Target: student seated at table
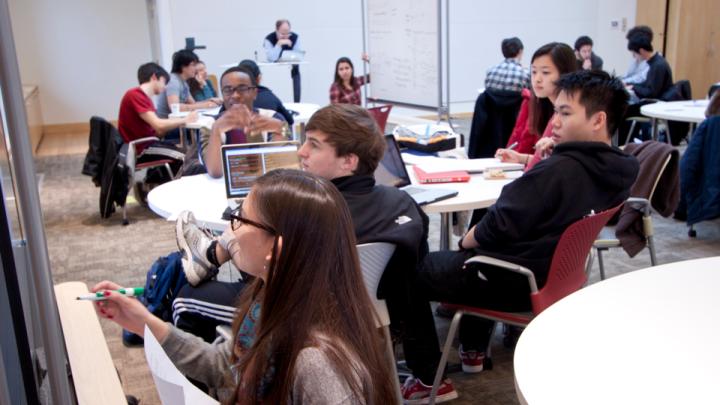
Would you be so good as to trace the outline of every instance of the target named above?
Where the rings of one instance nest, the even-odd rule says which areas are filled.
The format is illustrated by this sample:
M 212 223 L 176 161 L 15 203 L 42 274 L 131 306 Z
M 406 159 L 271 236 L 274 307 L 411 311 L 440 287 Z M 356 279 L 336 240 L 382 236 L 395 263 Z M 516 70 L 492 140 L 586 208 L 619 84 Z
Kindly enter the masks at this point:
M 345 199 L 349 207 L 358 243 L 385 242 L 394 244 L 396 248 L 381 279 L 378 296 L 387 300 L 392 324 L 397 327 L 396 320 L 405 318 L 404 311 L 408 311 L 405 298 L 408 278 L 414 273 L 417 265 L 427 252 L 428 218 L 407 193 L 396 188 L 376 184 L 373 174 L 384 152 L 385 142 L 374 119 L 362 107 L 340 104 L 325 107 L 316 112 L 308 122 L 306 142 L 298 152 L 302 167 L 305 171 L 332 181 Z M 186 212 L 178 216 L 178 245 L 184 253 L 183 269 L 191 285 L 184 286 L 173 303 L 173 318 L 177 326 L 211 341 L 215 336 L 215 327 L 233 318 L 234 306 L 238 294 L 245 286 L 245 282 L 227 283 L 207 279 L 216 273 L 218 267 L 229 260 L 228 241 L 232 239 L 226 233 L 217 239 L 211 239 L 199 227 L 191 213 Z M 287 216 L 300 215 L 296 210 L 288 210 Z M 314 247 L 325 251 L 325 246 L 318 244 Z
M 193 112 L 182 118 L 159 118 L 151 98 L 163 92 L 169 77 L 167 71 L 157 64 L 151 62 L 141 65 L 138 69 L 137 74 L 139 86 L 128 90 L 124 95 L 120 104 L 118 119 L 118 129 L 123 139 L 126 143 L 146 137 L 154 136 L 163 139 L 166 133 L 190 122 L 194 122 L 197 118 L 197 113 Z M 137 145 L 138 153 L 137 162 L 139 163 L 161 159 L 171 159 L 170 167 L 175 175 L 183 163 L 185 154 L 173 144 L 162 140 Z
M 155 317 L 136 299 L 108 291 L 121 287 L 106 280 L 94 286 L 92 292 L 105 291 L 106 301 L 97 301 L 95 307 L 100 316 L 142 336 L 147 325 L 178 369 L 188 376 L 216 389 L 223 403 L 368 404 L 391 403 L 394 394 L 390 366 L 385 356 L 383 339 L 375 325 L 374 308 L 364 287 L 349 210 L 338 190 L 328 181 L 320 177 L 294 170 L 275 170 L 259 178 L 241 208 L 233 214 L 230 226 L 234 237 L 229 246 L 233 263 L 255 277 L 241 297 L 233 324 L 233 339 L 210 344 Z
M 662 55 L 655 51 L 651 43 L 652 37 L 642 32 L 628 37 L 628 50 L 637 58 L 647 62 L 649 68 L 646 77 L 645 81 L 627 86 L 628 91 L 631 93 L 631 101 L 639 101 L 636 99 L 660 99 L 663 94 L 673 85 L 672 72 L 669 65 Z
M 247 59 L 240 62 L 238 66 L 244 67 L 250 71 L 255 77 L 257 85 L 257 95 L 253 104 L 254 108 L 261 109 L 272 110 L 281 114 L 289 125 L 293 125 L 294 121 L 293 115 L 285 108 L 281 100 L 268 88 L 261 85 L 262 79 L 261 71 L 258 64 L 251 60 Z
M 556 97 L 555 83 L 561 75 L 577 70 L 576 58 L 572 49 L 566 44 L 554 42 L 540 47 L 533 55 L 531 62 L 531 82 L 533 93 L 524 89 L 523 94 L 524 99 L 514 128 L 508 142 L 508 147 L 516 143 L 515 149 L 503 148 L 497 150 L 496 155 L 501 161 L 526 164 L 526 171 L 540 160 L 542 148 L 546 141 L 540 139 L 551 137 L 551 118 L 553 114 L 553 105 Z
M 645 81 L 649 67 L 646 61 L 641 58 L 637 53 L 631 52 L 632 60 L 625 75 L 622 78 L 623 83 L 627 85 L 632 84 L 641 83 Z M 641 25 L 631 28 L 626 35 L 627 40 L 638 35 L 642 35 L 646 36 L 649 42 L 652 43 L 653 37 L 653 32 L 650 27 Z
M 226 70 L 222 75 L 220 81 L 221 93 L 223 97 L 223 104 L 217 117 L 210 130 L 202 127 L 196 149 L 188 150 L 189 160 L 183 170 L 185 175 L 207 172 L 212 177 L 223 177 L 221 153 L 221 146 L 225 144 L 239 144 L 249 142 L 260 142 L 287 139 L 289 135 L 289 128 L 282 115 L 274 111 L 254 108 L 253 103 L 257 93 L 257 84 L 254 76 L 246 67 L 233 67 Z
M 580 36 L 575 42 L 574 47 L 578 65 L 578 69 L 589 70 L 602 70 L 603 64 L 603 60 L 593 52 L 593 40 L 588 36 Z
M 533 271 L 540 288 L 544 285 L 555 248 L 564 229 L 593 211 L 598 212 L 616 206 L 626 199 L 639 169 L 637 160 L 611 145 L 611 137 L 627 105 L 627 96 L 622 82 L 601 71 L 580 71 L 561 76 L 556 85 L 558 93 L 555 103 L 556 113 L 552 121 L 554 148 L 552 155 L 519 178 L 504 187 L 497 201 L 479 223 L 460 240 L 460 251 L 431 252 L 422 263 L 410 292 L 416 311 L 424 313 L 422 325 L 407 326 L 407 330 L 418 334 L 406 334 L 405 341 L 415 348 L 405 352 L 407 364 L 414 374 L 403 387 L 406 403 L 419 403 L 428 396 L 440 358 L 438 341 L 429 301 L 436 301 L 478 306 L 505 311 L 527 311 L 531 309 L 527 277 L 490 266 L 465 266 L 464 262 L 471 257 L 480 254 L 516 263 Z M 482 371 L 486 348 L 493 323 L 470 316 L 463 318 L 460 327 L 460 354 L 463 370 L 470 373 Z M 440 389 L 441 401 L 454 396 L 453 384 L 446 379 Z
M 203 61 L 198 61 L 196 64 L 196 71 L 195 76 L 188 79 L 187 82 L 190 89 L 190 93 L 196 102 L 208 100 L 218 100 L 217 93 L 212 83 L 208 78 L 208 75 L 206 65 Z
M 352 61 L 347 57 L 340 57 L 336 63 L 334 81 L 331 85 L 329 92 L 329 96 L 331 104 L 343 103 L 361 105 L 361 87 L 369 83 L 370 79 L 369 74 L 364 76 L 356 77 L 354 74 L 354 67 Z M 368 62 L 369 60 L 367 55 L 363 53 L 362 57 L 363 61 Z
M 179 104 L 180 111 L 190 111 L 205 108 L 215 108 L 223 102 L 218 98 L 212 98 L 204 101 L 196 102 L 190 92 L 190 89 L 187 83 L 188 79 L 195 77 L 196 73 L 196 65 L 199 59 L 195 53 L 189 50 L 183 49 L 174 53 L 170 79 L 164 91 L 157 99 L 157 107 L 158 115 L 163 118 L 167 118 L 171 111 L 171 104 Z
M 485 85 L 485 89 L 493 89 L 506 91 L 521 92 L 525 89 L 530 88 L 530 73 L 527 68 L 522 67 L 521 63 L 523 54 L 524 46 L 521 40 L 516 37 L 504 39 L 501 43 L 501 50 L 505 60 L 489 69 L 486 74 Z

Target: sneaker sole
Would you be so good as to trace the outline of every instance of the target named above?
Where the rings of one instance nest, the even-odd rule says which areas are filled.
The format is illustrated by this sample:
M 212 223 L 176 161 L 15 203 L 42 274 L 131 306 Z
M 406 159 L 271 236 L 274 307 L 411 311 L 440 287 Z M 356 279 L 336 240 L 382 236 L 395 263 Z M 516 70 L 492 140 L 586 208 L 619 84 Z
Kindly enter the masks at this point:
M 483 371 L 483 365 L 476 366 L 472 366 L 464 364 L 462 364 L 462 372 L 470 374 L 479 373 Z
M 201 279 L 198 274 L 194 270 L 194 265 L 192 252 L 183 235 L 183 224 L 187 223 L 187 212 L 183 212 L 176 222 L 176 242 L 179 248 L 183 252 L 183 256 L 181 259 L 183 270 L 188 281 L 192 286 L 196 286 L 200 283 Z
M 457 391 L 454 391 L 441 395 L 436 396 L 435 403 L 441 403 L 456 399 L 459 397 Z M 425 404 L 429 404 L 430 400 L 429 396 L 424 398 L 414 399 L 405 399 L 404 404 L 408 405 Z

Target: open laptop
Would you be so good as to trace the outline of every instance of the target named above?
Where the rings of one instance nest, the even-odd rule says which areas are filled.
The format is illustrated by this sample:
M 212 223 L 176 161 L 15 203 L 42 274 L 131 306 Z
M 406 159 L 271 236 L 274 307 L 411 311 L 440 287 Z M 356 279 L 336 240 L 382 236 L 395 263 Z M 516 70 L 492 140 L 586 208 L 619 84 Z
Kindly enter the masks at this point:
M 385 135 L 387 147 L 384 155 L 374 174 L 377 183 L 389 186 L 394 186 L 406 192 L 420 205 L 428 204 L 434 202 L 454 197 L 459 193 L 454 190 L 431 187 L 411 186 L 411 181 L 406 169 L 398 144 L 393 135 Z
M 283 50 L 277 62 L 302 62 L 304 59 L 305 51 L 293 50 Z
M 235 209 L 248 194 L 256 179 L 269 171 L 282 168 L 295 169 L 300 169 L 298 154 L 299 142 L 295 141 L 283 141 L 281 142 L 253 143 L 230 145 L 223 145 L 221 149 L 224 179 L 229 209 Z

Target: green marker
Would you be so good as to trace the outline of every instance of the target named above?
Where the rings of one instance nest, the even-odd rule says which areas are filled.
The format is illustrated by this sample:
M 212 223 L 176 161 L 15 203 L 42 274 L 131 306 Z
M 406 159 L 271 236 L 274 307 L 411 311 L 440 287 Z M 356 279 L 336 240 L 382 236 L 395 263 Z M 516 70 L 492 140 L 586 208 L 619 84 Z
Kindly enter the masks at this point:
M 139 296 L 144 294 L 144 288 L 140 287 L 134 288 L 123 288 L 113 291 L 126 296 Z M 92 294 L 88 294 L 76 297 L 77 300 L 100 301 L 108 299 L 104 295 L 104 290 Z

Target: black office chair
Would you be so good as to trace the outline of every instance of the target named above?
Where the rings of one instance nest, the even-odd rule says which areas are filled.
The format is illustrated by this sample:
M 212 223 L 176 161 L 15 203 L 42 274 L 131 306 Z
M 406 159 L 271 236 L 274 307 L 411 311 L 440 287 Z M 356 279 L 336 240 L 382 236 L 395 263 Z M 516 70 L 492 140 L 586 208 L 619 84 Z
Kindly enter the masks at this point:
M 481 158 L 494 157 L 496 150 L 505 147 L 512 132 L 522 101 L 521 93 L 504 90 L 486 89 L 476 100 L 469 141 L 468 154 L 469 158 Z
M 720 82 L 719 82 L 710 86 L 710 87 L 708 91 L 708 99 L 712 98 L 713 94 L 718 90 L 720 90 Z

